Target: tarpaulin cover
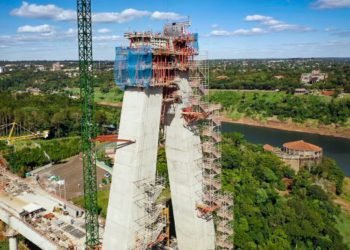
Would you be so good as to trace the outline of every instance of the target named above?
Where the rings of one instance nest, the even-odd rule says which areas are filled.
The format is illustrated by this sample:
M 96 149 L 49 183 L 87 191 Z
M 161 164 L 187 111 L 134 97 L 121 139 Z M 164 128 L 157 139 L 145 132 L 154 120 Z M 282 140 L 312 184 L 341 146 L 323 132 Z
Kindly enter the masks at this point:
M 193 40 L 195 41 L 191 42 L 190 48 L 191 47 L 196 51 L 198 52 L 199 50 L 198 35 L 198 33 L 194 33 L 192 34 L 194 38 Z
M 125 89 L 127 87 L 143 87 L 147 88 L 150 86 L 152 78 L 152 48 L 149 46 L 143 46 L 138 48 L 128 48 L 116 47 L 116 51 L 115 68 L 114 72 L 115 74 L 115 82 L 121 89 Z

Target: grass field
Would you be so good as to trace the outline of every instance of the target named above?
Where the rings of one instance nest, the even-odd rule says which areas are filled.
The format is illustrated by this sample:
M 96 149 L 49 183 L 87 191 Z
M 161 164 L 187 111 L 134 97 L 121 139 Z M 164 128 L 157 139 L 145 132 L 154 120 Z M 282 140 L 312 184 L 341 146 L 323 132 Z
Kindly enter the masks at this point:
M 108 203 L 109 195 L 109 187 L 106 188 L 106 189 L 98 191 L 98 206 L 100 207 L 101 211 L 101 216 L 104 218 L 106 218 L 107 212 Z M 82 197 L 78 197 L 73 199 L 74 204 L 79 205 L 77 206 L 83 207 L 84 205 L 84 198 Z
M 118 87 L 114 87 L 110 89 L 108 93 L 102 93 L 100 90 L 100 88 L 96 88 L 94 89 L 95 91 L 94 96 L 95 94 L 95 102 L 121 102 L 123 97 L 123 93 Z M 74 95 L 79 95 L 80 91 L 80 89 L 78 88 L 72 88 L 68 91 L 70 92 Z

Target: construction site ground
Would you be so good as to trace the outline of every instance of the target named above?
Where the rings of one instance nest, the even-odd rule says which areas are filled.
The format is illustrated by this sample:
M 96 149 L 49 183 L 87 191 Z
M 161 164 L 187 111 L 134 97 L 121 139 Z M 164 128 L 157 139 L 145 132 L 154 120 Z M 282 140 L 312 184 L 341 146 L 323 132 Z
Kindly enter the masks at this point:
M 45 169 L 37 173 L 39 176 L 39 182 L 43 188 L 48 188 L 52 192 L 56 192 L 57 195 L 59 195 L 59 190 L 61 194 L 60 196 L 69 200 L 76 197 L 83 195 L 83 166 L 81 156 L 77 155 L 67 160 L 65 163 L 59 164 L 47 169 Z M 58 176 L 60 179 L 65 181 L 65 186 L 66 190 L 64 192 L 64 187 L 60 188 L 60 190 L 52 185 L 53 183 L 48 178 L 52 176 Z M 99 188 L 103 187 L 102 180 L 106 171 L 99 168 L 97 168 L 97 181 Z
M 8 216 L 12 216 L 17 219 L 23 222 L 27 229 L 22 230 L 31 230 L 38 233 L 42 237 L 66 249 L 70 246 L 74 246 L 81 250 L 85 243 L 85 220 L 81 213 L 81 209 L 76 207 L 53 195 L 49 195 L 46 190 L 40 188 L 34 178 L 23 179 L 7 171 L 3 172 L 2 179 L 6 184 L 0 192 L 0 210 Z M 37 207 L 28 215 L 21 214 L 25 209 L 32 209 L 33 206 Z M 16 228 L 21 235 L 21 229 Z M 11 223 L 15 223 L 13 219 Z M 79 210 L 80 215 L 77 214 Z M 25 207 L 32 206 L 30 208 Z

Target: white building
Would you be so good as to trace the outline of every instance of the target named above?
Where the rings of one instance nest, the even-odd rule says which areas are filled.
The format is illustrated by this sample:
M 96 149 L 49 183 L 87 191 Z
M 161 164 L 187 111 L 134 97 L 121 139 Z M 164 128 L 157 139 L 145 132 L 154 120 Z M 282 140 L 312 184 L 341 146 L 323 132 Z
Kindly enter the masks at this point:
M 58 61 L 56 64 L 55 62 L 52 66 L 52 71 L 60 71 L 62 66 Z
M 324 81 L 328 78 L 328 74 L 326 73 L 321 73 L 321 71 L 319 70 L 314 70 L 310 73 L 304 73 L 301 75 L 301 79 L 300 79 L 302 83 L 307 84 L 311 84 L 316 83 L 320 81 Z
M 35 68 L 39 71 L 45 71 L 45 69 L 44 65 L 35 65 Z

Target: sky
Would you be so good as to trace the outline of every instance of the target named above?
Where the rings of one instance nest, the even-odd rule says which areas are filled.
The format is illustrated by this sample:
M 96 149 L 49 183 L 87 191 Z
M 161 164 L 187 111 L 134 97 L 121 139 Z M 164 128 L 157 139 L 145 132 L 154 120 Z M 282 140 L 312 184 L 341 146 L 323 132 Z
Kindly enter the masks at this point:
M 126 0 L 92 0 L 94 60 L 113 60 L 115 46 L 127 46 L 127 42 L 123 37 L 123 33 L 127 31 L 161 31 L 164 24 L 168 22 L 191 20 L 192 25 L 190 30 L 199 33 L 199 41 L 200 49 L 208 54 L 208 58 L 217 59 L 267 58 L 350 57 L 350 0 Z M 29 0 L 25 1 L 9 0 L 0 0 L 0 60 L 76 60 L 78 56 L 77 43 L 76 0 Z

